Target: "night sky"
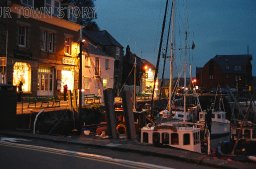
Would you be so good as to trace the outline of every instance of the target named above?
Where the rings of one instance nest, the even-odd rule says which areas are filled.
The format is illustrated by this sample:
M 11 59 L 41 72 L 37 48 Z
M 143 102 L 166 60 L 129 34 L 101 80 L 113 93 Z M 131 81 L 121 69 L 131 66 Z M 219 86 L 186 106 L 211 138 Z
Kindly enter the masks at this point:
M 247 54 L 249 48 L 249 53 L 253 55 L 253 75 L 256 75 L 256 0 L 176 0 L 175 15 L 175 44 L 176 48 L 175 53 L 175 76 L 180 73 L 185 62 L 192 65 L 192 71 L 195 76 L 195 67 L 202 67 L 208 60 L 216 55 L 227 54 Z M 130 45 L 131 50 L 139 56 L 148 60 L 156 65 L 157 56 L 165 5 L 166 0 L 96 0 L 95 3 L 98 17 L 96 21 L 101 29 L 107 30 L 123 45 L 125 50 L 127 45 Z M 186 44 L 190 47 L 193 41 L 197 47 L 193 50 L 176 50 L 179 48 L 185 48 Z M 185 39 L 185 32 L 188 32 L 187 42 Z M 166 69 L 166 76 L 169 76 L 169 71 Z M 162 46 L 165 48 L 166 39 Z M 171 0 L 169 6 L 169 12 L 171 7 Z M 169 15 L 166 22 L 169 23 Z M 162 66 L 163 59 L 160 61 Z M 167 55 L 170 55 L 169 50 Z

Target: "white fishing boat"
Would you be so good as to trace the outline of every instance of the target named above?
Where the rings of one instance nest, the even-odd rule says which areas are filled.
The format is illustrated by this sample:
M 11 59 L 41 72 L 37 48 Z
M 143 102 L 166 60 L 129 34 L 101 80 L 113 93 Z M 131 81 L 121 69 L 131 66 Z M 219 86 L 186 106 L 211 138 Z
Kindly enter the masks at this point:
M 230 121 L 226 119 L 226 112 L 224 111 L 213 111 L 212 109 L 211 116 L 211 137 L 215 137 L 222 136 L 230 134 Z M 200 128 L 204 128 L 206 124 L 205 125 L 206 115 L 207 113 L 204 111 L 200 112 L 199 113 L 199 119 L 198 124 L 202 127 Z
M 200 127 L 199 129 L 194 123 L 185 122 L 181 121 L 171 121 L 152 126 L 146 126 L 141 129 L 141 143 L 150 144 L 158 146 L 168 146 L 186 150 L 201 153 L 200 131 Z

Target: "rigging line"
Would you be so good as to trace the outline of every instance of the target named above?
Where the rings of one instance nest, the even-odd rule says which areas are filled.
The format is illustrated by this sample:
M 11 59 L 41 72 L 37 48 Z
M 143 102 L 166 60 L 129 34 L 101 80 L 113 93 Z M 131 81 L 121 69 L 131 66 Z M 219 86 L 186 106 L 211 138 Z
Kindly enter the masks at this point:
M 163 69 L 162 74 L 162 78 L 160 88 L 160 92 L 159 99 L 160 100 L 162 96 L 162 92 L 161 91 L 162 91 L 164 78 L 165 70 L 166 63 L 167 53 L 169 42 L 169 38 L 171 25 L 172 21 L 171 23 L 172 17 L 172 15 L 173 1 L 172 4 L 170 15 L 169 23 L 168 27 L 168 31 L 167 35 L 166 44 L 164 58 Z
M 122 91 L 124 86 L 128 80 L 130 76 L 134 69 L 134 65 L 133 67 L 129 73 L 125 81 L 122 85 L 121 90 L 120 88 L 119 95 Z
M 166 15 L 168 7 L 168 4 L 169 0 L 166 0 L 166 4 L 164 17 L 162 26 L 162 30 L 161 35 L 159 47 L 157 61 L 156 68 L 154 77 L 154 81 L 152 95 L 151 100 L 152 98 L 151 103 L 151 115 L 153 115 L 153 111 L 154 95 L 155 85 L 157 77 L 159 65 L 160 58 L 162 45 L 164 31 L 165 29 Z

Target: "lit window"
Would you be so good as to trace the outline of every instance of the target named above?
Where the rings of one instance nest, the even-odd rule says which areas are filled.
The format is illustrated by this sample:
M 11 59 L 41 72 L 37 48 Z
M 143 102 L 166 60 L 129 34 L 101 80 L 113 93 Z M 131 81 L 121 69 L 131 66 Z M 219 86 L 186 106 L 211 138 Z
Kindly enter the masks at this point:
M 25 92 L 30 92 L 31 90 L 31 66 L 29 64 L 22 62 L 16 62 L 13 67 L 13 84 L 14 86 L 18 86 L 20 83 L 21 81 L 22 83 L 22 91 Z
M 105 69 L 108 70 L 109 68 L 109 59 L 105 59 Z
M 27 47 L 28 32 L 28 27 L 24 26 L 19 26 L 18 29 L 18 46 L 23 47 Z
M 64 85 L 67 85 L 68 86 L 68 90 L 69 90 L 73 91 L 74 87 L 74 71 L 70 70 L 62 70 L 61 73 L 61 90 L 63 93 Z
M 65 45 L 64 50 L 65 54 L 71 55 L 71 39 L 67 37 L 66 39 L 65 37 Z
M 106 89 L 107 87 L 107 79 L 103 79 L 103 88 Z
M 20 2 L 24 5 L 28 6 L 29 7 L 33 7 L 34 5 L 34 0 L 23 0 Z
M 99 76 L 100 74 L 100 66 L 99 59 L 97 56 L 95 59 L 95 75 Z

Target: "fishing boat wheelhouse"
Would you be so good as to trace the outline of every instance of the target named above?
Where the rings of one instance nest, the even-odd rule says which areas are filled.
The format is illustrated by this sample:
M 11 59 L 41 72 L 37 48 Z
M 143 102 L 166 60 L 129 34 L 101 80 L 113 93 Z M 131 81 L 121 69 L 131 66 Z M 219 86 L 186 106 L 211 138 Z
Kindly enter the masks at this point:
M 173 122 L 172 120 L 171 122 L 167 122 L 154 126 L 146 126 L 141 129 L 141 142 L 147 144 L 151 144 L 159 146 L 168 146 L 177 148 L 201 153 L 200 131 L 200 127 L 199 129 L 194 123 L 185 122 L 177 121 Z

